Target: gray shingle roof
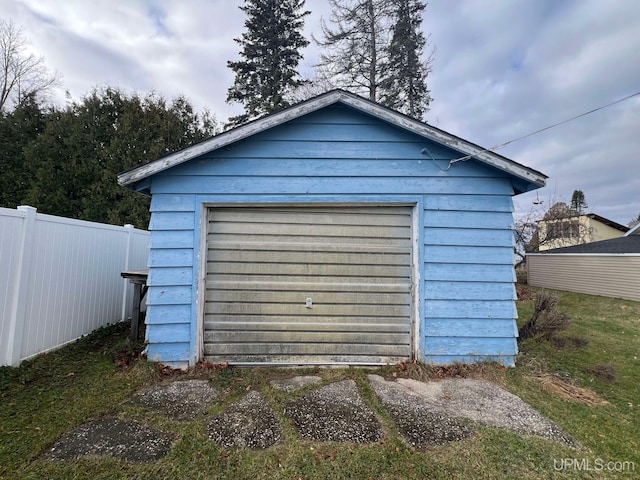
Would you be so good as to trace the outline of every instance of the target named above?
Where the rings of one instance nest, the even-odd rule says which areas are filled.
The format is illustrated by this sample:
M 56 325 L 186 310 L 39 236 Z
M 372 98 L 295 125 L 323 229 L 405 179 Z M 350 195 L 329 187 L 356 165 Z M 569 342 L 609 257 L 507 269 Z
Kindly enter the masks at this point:
M 546 254 L 584 253 L 585 254 L 617 254 L 640 253 L 640 235 L 631 235 L 617 238 L 568 247 L 547 250 L 539 253 Z

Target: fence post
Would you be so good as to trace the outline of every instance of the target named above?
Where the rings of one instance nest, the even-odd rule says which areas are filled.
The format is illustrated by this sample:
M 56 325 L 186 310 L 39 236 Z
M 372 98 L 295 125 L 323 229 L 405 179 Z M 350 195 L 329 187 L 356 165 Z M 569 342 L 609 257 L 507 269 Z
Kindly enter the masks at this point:
M 131 244 L 132 242 L 134 225 L 130 224 L 126 224 L 124 225 L 126 236 L 127 234 L 126 241 L 125 260 L 124 269 L 125 271 L 129 269 L 130 262 L 131 248 Z M 128 292 L 130 287 L 128 279 L 123 279 L 124 283 L 122 301 L 122 306 L 121 321 L 127 320 Z
M 10 311 L 8 353 L 7 357 L 11 366 L 18 366 L 21 362 L 23 338 L 26 320 L 26 304 L 29 297 L 29 279 L 32 269 L 33 243 L 37 208 L 29 206 L 18 206 L 17 210 L 24 212 L 24 218 L 22 223 L 20 241 L 14 280 L 14 291 Z

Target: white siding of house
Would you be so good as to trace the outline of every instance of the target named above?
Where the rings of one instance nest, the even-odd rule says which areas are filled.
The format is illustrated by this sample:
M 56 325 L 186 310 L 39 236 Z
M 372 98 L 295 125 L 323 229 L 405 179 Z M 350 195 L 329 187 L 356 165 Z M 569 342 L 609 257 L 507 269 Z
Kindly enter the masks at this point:
M 532 286 L 625 299 L 640 301 L 640 254 L 528 254 L 527 258 L 528 284 Z

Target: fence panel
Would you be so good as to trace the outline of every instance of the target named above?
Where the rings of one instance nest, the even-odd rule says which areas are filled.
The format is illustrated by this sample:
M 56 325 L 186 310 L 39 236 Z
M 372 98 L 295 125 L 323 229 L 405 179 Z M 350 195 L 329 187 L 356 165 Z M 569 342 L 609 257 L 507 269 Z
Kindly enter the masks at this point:
M 14 298 L 17 293 L 15 282 L 15 273 L 18 267 L 20 251 L 20 243 L 21 231 L 25 216 L 25 212 L 0 208 L 0 326 L 0 366 L 9 363 L 8 359 L 12 352 L 12 344 L 11 340 L 15 335 L 14 326 L 10 320 L 13 316 Z
M 149 232 L 134 229 L 39 214 L 32 207 L 19 207 L 19 216 L 9 209 L 0 209 L 0 297 L 3 316 L 0 331 L 1 363 L 15 365 L 25 359 L 63 345 L 103 325 L 125 319 L 131 312 L 131 287 L 120 275 L 122 270 L 146 268 Z

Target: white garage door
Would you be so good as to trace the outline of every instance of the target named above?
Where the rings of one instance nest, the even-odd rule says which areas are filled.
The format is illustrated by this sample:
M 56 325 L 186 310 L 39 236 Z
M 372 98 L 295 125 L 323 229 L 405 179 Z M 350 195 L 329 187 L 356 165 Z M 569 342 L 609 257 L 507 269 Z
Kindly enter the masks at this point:
M 204 321 L 204 359 L 213 363 L 252 364 L 370 364 L 393 363 L 411 358 L 412 321 L 411 290 L 412 280 L 411 207 L 391 206 L 387 207 L 274 207 L 210 208 L 208 214 L 206 293 Z

